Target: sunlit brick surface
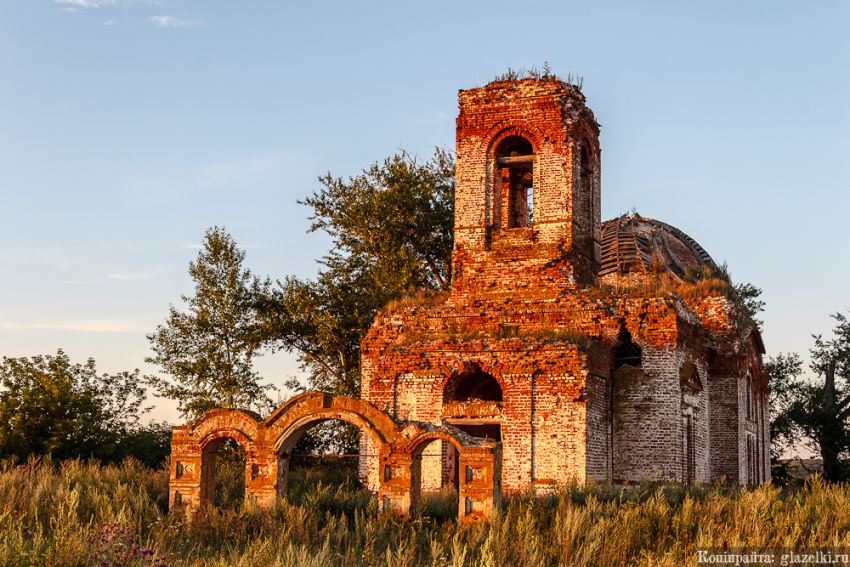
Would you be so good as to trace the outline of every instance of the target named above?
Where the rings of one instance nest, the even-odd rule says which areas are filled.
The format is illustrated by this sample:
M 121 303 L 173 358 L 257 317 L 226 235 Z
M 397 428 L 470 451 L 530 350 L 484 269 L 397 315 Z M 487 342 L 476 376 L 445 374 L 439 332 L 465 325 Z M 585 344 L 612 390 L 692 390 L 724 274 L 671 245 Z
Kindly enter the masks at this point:
M 634 482 L 642 480 L 760 482 L 770 478 L 765 379 L 761 365 L 762 343 L 757 331 L 741 317 L 723 292 L 683 281 L 713 265 L 708 254 L 684 233 L 663 223 L 631 215 L 600 223 L 600 169 L 599 126 L 579 90 L 553 78 L 498 82 L 458 93 L 454 279 L 449 294 L 398 301 L 379 314 L 362 345 L 362 397 L 396 419 L 455 425 L 474 435 L 498 438 L 502 444 L 502 480 L 505 491 L 548 490 L 560 483 L 592 477 Z M 420 482 L 426 490 L 457 481 L 465 475 L 450 447 L 433 447 L 423 456 Z M 373 450 L 364 446 L 362 469 L 372 487 L 377 485 L 379 468 Z M 746 402 L 746 384 L 751 384 L 750 411 Z M 639 353 L 633 361 L 623 352 Z

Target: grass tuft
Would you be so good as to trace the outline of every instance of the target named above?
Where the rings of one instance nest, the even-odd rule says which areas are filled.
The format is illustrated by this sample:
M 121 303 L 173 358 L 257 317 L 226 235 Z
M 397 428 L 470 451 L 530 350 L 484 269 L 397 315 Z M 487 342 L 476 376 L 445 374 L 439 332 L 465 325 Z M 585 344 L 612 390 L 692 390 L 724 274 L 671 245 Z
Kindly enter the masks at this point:
M 378 513 L 372 496 L 338 468 L 292 470 L 288 498 L 266 511 L 247 503 L 235 509 L 207 509 L 192 515 L 166 513 L 167 470 L 149 470 L 134 460 L 107 466 L 79 461 L 61 463 L 34 459 L 20 464 L 7 464 L 0 469 L 0 565 L 140 565 L 164 567 L 168 565 L 291 565 L 300 566 L 373 565 L 694 565 L 696 548 L 749 546 L 805 548 L 850 546 L 850 484 L 829 484 L 815 476 L 797 490 L 785 492 L 770 485 L 753 489 L 707 486 L 688 489 L 648 483 L 625 487 L 602 482 L 564 485 L 548 496 L 514 495 L 507 497 L 504 508 L 486 524 L 466 526 L 455 523 L 455 494 L 449 490 L 423 498 L 422 513 L 409 521 Z

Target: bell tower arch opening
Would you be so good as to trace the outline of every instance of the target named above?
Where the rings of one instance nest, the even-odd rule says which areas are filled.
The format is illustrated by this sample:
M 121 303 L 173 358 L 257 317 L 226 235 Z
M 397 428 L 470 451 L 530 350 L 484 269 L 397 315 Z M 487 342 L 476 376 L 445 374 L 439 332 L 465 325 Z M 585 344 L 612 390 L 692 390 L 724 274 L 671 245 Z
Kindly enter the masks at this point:
M 457 143 L 454 232 L 452 300 L 501 296 L 521 290 L 552 299 L 579 284 L 592 283 L 598 275 L 597 256 L 599 223 L 599 127 L 579 88 L 552 77 L 491 82 L 483 87 L 461 91 L 458 96 Z M 583 176 L 579 170 L 582 166 L 587 169 Z
M 503 211 L 501 217 L 508 228 L 518 228 L 531 226 L 534 222 L 534 154 L 532 144 L 522 136 L 516 135 L 511 135 L 502 140 L 497 147 L 495 155 L 499 173 L 500 185 L 499 195 Z
M 577 175 L 578 181 L 575 186 L 574 205 L 574 237 L 577 250 L 589 259 L 594 261 L 598 260 L 596 250 L 597 233 L 599 226 L 597 211 L 599 203 L 595 185 L 596 174 L 591 143 L 585 139 L 578 144 L 578 150 L 579 154 Z

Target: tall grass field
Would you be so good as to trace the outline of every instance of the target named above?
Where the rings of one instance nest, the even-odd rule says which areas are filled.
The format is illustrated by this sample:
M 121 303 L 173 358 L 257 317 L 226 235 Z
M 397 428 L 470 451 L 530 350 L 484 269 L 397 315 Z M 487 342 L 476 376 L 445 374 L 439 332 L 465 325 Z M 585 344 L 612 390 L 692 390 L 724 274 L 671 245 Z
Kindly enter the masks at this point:
M 503 509 L 487 523 L 460 526 L 452 516 L 452 494 L 435 496 L 417 518 L 406 520 L 378 513 L 373 499 L 345 471 L 310 468 L 292 471 L 289 496 L 267 511 L 234 500 L 224 489 L 222 507 L 191 514 L 166 512 L 168 471 L 148 469 L 134 461 L 108 466 L 79 461 L 57 462 L 32 460 L 24 464 L 6 464 L 0 473 L 0 565 L 93 565 L 326 566 L 351 565 L 396 566 L 421 565 L 483 566 L 496 565 L 622 565 L 675 566 L 696 564 L 696 548 L 753 546 L 793 548 L 850 547 L 850 485 L 828 485 L 816 477 L 793 491 L 767 485 L 750 491 L 717 487 L 683 488 L 645 485 L 623 488 L 603 484 L 563 486 L 558 493 L 544 497 L 520 495 L 507 498 Z

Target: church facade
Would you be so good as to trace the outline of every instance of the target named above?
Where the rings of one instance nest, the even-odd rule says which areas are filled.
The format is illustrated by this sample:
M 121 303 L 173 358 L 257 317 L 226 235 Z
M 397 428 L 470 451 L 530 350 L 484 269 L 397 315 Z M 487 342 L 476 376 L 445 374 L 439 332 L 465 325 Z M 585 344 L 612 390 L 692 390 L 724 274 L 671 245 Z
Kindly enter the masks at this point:
M 564 482 L 594 478 L 625 482 L 652 480 L 687 483 L 723 480 L 753 485 L 770 479 L 767 385 L 761 362 L 764 349 L 758 329 L 745 317 L 733 299 L 729 285 L 707 252 L 685 233 L 665 223 L 633 214 L 601 222 L 599 125 L 579 88 L 552 78 L 494 82 L 480 88 L 460 91 L 457 127 L 453 276 L 450 293 L 401 302 L 379 314 L 362 344 L 362 398 L 396 419 L 445 426 L 500 442 L 502 491 L 548 490 Z M 437 441 L 415 456 L 414 476 L 425 490 L 460 482 L 463 476 L 453 444 Z M 380 462 L 372 441 L 365 435 L 361 447 L 361 474 L 373 488 L 379 484 Z

